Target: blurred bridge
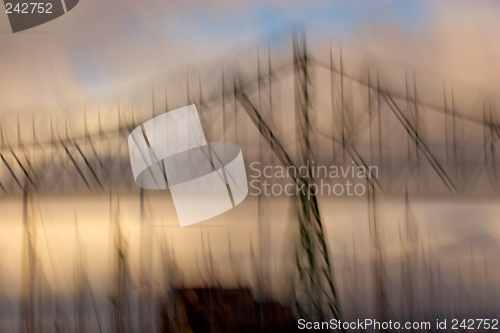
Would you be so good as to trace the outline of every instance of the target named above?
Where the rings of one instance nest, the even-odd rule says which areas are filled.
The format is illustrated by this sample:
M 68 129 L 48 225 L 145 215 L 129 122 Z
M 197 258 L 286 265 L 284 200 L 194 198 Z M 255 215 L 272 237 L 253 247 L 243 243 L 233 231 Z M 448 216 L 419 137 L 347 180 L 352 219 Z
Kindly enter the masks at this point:
M 459 83 L 448 83 L 434 74 L 368 56 L 355 49 L 331 43 L 328 39 L 311 35 L 298 38 L 288 34 L 214 66 L 177 75 L 165 80 L 156 80 L 146 88 L 142 87 L 114 102 L 100 105 L 88 103 L 51 110 L 36 110 L 4 115 L 1 120 L 0 191 L 7 195 L 20 194 L 28 181 L 41 193 L 57 193 L 127 191 L 139 191 L 134 184 L 128 156 L 127 137 L 131 130 L 145 121 L 164 112 L 193 103 L 197 105 L 208 141 L 232 141 L 242 146 L 247 164 L 255 161 L 276 165 L 282 162 L 300 165 L 305 161 L 299 152 L 307 144 L 308 158 L 318 165 L 357 166 L 378 166 L 378 177 L 369 180 L 377 192 L 400 195 L 405 193 L 429 195 L 461 194 L 466 195 L 498 195 L 500 188 L 500 154 L 499 95 Z

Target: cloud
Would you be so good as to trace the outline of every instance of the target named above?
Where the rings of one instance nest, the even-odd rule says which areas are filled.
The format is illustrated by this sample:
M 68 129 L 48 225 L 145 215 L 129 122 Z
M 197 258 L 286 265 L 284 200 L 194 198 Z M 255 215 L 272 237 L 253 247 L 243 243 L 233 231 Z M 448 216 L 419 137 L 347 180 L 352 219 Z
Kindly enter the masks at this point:
M 462 1 L 430 2 L 388 0 L 375 2 L 355 1 L 319 1 L 312 4 L 303 0 L 287 1 L 280 0 L 255 2 L 219 0 L 208 3 L 203 1 L 106 1 L 89 0 L 80 3 L 74 11 L 41 27 L 16 35 L 6 33 L 0 34 L 0 105 L 3 111 L 80 102 L 92 96 L 119 95 L 120 89 L 195 63 L 203 62 L 242 47 L 260 33 L 291 20 L 312 24 L 341 39 L 360 46 L 369 53 L 438 71 L 445 77 L 451 77 L 492 88 L 498 87 L 500 72 L 500 41 L 495 36 L 495 31 L 500 31 L 499 6 L 491 1 L 479 4 Z M 9 30 L 6 16 L 0 16 L 0 27 L 4 32 Z M 33 33 L 42 31 L 51 33 Z
M 500 82 L 500 40 L 495 32 L 500 30 L 500 7 L 497 3 L 490 1 L 479 3 L 475 2 L 455 1 L 432 2 L 426 1 L 426 12 L 419 19 L 419 25 L 410 30 L 401 29 L 396 16 L 385 21 L 371 22 L 367 24 L 361 24 L 353 28 L 349 38 L 372 54 L 383 57 L 396 59 L 409 65 L 413 65 L 431 70 L 449 79 L 453 78 L 478 85 L 488 89 L 497 89 Z

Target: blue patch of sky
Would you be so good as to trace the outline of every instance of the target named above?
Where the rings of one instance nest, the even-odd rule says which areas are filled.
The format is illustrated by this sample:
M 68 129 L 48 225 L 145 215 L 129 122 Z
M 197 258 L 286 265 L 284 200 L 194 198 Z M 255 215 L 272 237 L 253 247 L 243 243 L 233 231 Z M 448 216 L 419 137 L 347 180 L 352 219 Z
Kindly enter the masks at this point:
M 74 61 L 75 65 L 76 77 L 80 85 L 88 91 L 92 93 L 96 93 L 110 83 L 106 66 L 106 60 L 102 58 L 99 54 L 92 52 L 87 52 L 76 57 Z
M 168 39 L 175 41 L 186 39 L 191 43 L 195 43 L 200 40 L 206 42 L 226 40 L 238 42 L 239 38 L 251 35 L 260 35 L 268 39 L 267 33 L 276 34 L 277 30 L 284 29 L 294 23 L 301 23 L 305 25 L 318 28 L 332 37 L 342 39 L 349 36 L 349 32 L 361 24 L 372 23 L 389 20 L 392 24 L 396 24 L 402 31 L 414 34 L 421 30 L 432 13 L 432 8 L 428 0 L 346 1 L 334 1 L 329 2 L 307 3 L 285 5 L 281 4 L 248 6 L 239 9 L 233 7 L 227 10 L 219 8 L 202 7 L 181 13 L 152 13 L 163 25 L 163 32 Z M 102 59 L 99 50 L 87 50 L 75 59 L 78 81 L 85 87 L 93 88 L 104 83 L 106 76 L 104 66 L 106 59 Z M 136 41 L 138 45 L 154 47 L 156 32 L 151 31 L 152 26 L 141 21 L 145 18 L 132 15 L 124 15 L 122 22 L 124 33 L 127 37 Z
M 244 8 L 239 11 L 234 9 L 226 12 L 220 10 L 212 12 L 203 10 L 186 13 L 178 18 L 169 18 L 165 23 L 165 31 L 168 35 L 182 27 L 184 37 L 189 36 L 206 40 L 231 38 L 239 35 L 261 33 L 285 26 L 291 22 L 303 23 L 308 26 L 317 27 L 332 33 L 334 38 L 337 32 L 341 34 L 361 24 L 380 21 L 390 21 L 406 33 L 418 33 L 426 23 L 432 13 L 430 3 L 424 0 L 392 0 L 388 1 L 334 1 L 317 3 L 291 4 L 287 6 L 269 5 L 262 4 L 253 8 Z

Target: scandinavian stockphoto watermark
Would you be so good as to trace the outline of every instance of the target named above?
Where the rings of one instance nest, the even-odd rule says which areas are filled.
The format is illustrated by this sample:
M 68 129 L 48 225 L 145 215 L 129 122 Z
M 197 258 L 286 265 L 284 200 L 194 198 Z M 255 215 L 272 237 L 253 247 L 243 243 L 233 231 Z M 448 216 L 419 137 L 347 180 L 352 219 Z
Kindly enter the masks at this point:
M 242 152 L 236 144 L 225 142 L 206 142 L 197 110 L 195 105 L 191 105 L 168 112 L 147 121 L 132 131 L 128 139 L 129 153 L 135 182 L 140 187 L 147 189 L 164 189 L 169 188 L 181 226 L 187 226 L 221 214 L 242 202 L 248 194 L 247 177 Z
M 292 166 L 263 166 L 261 162 L 250 163 L 251 174 L 248 182 L 242 152 L 237 144 L 225 142 L 206 142 L 196 106 L 191 105 L 168 112 L 149 120 L 132 131 L 128 139 L 129 151 L 134 179 L 138 186 L 147 189 L 170 189 L 173 201 L 181 226 L 187 226 L 211 218 L 231 209 L 243 201 L 249 193 L 249 185 L 252 190 L 250 194 L 254 196 L 306 195 L 363 196 L 366 192 L 366 185 L 363 180 L 378 177 L 378 166 L 359 166 L 353 161 L 351 165 L 331 166 L 320 165 L 312 161 L 307 161 L 305 165 L 296 168 Z M 297 184 L 291 179 L 302 179 Z
M 350 165 L 344 165 L 340 166 L 334 165 L 319 165 L 313 161 L 308 160 L 305 165 L 296 168 L 292 166 L 286 167 L 280 165 L 272 166 L 268 165 L 263 167 L 261 162 L 254 162 L 250 164 L 251 173 L 249 183 L 251 190 L 249 195 L 256 196 L 262 195 L 267 196 L 282 196 L 280 195 L 293 196 L 302 194 L 308 196 L 309 198 L 313 195 L 354 196 L 363 196 L 366 192 L 366 184 L 362 180 L 373 178 L 378 178 L 378 166 L 370 166 L 356 165 L 353 160 Z M 299 178 L 307 180 L 307 182 L 301 182 L 299 186 L 292 182 L 285 181 Z

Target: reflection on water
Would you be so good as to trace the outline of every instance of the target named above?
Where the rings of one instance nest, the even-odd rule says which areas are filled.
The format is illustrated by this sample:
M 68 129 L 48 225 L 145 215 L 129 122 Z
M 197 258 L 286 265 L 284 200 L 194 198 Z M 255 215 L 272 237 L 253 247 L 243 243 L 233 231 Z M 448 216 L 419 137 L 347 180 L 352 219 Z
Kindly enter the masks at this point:
M 28 195 L 24 207 L 22 198 L 10 198 L 2 201 L 1 266 L 1 331 L 64 332 L 129 332 L 150 331 L 177 332 L 294 331 L 297 318 L 310 314 L 320 319 L 313 309 L 302 307 L 306 313 L 300 313 L 294 301 L 301 302 L 304 298 L 291 282 L 298 269 L 294 261 L 294 245 L 298 235 L 294 221 L 295 197 L 269 197 L 260 202 L 261 214 L 255 214 L 259 204 L 256 198 L 251 197 L 226 214 L 187 228 L 177 228 L 175 212 L 167 193 L 146 192 L 142 206 L 138 195 L 70 197 Z M 496 199 L 466 199 L 378 198 L 376 215 L 381 249 L 379 256 L 373 251 L 366 198 L 350 199 L 321 197 L 319 201 L 342 317 L 345 321 L 379 316 L 380 292 L 389 318 L 393 320 L 430 320 L 450 318 L 491 317 L 499 313 L 497 290 L 499 271 L 496 259 L 500 253 L 500 229 L 495 221 L 500 209 Z M 381 273 L 381 279 L 375 279 L 375 272 Z

